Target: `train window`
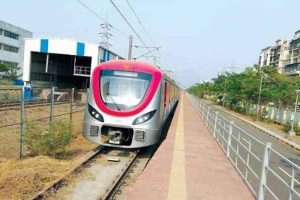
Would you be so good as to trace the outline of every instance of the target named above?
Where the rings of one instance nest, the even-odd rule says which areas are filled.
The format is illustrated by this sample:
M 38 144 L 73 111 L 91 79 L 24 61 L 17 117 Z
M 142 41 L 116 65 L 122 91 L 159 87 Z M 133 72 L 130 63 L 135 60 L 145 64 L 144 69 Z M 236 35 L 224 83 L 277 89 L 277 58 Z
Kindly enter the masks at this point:
M 108 70 L 102 70 L 101 74 L 100 83 L 100 87 L 101 95 L 102 99 L 106 106 L 113 110 L 126 111 L 130 110 L 134 108 L 141 102 L 145 95 L 151 80 L 152 75 L 147 73 L 142 73 L 122 71 Z

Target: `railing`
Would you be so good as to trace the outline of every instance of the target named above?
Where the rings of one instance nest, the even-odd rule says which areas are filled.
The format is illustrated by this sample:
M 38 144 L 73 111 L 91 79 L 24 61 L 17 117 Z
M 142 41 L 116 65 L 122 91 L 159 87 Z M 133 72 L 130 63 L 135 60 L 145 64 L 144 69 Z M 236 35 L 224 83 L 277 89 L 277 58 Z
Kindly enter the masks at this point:
M 295 178 L 300 176 L 300 167 L 289 159 L 274 149 L 270 143 L 265 143 L 251 135 L 233 122 L 228 120 L 219 114 L 215 108 L 207 103 L 193 96 L 188 95 L 191 101 L 193 106 L 200 115 L 209 131 L 210 131 L 217 142 L 237 171 L 243 179 L 257 200 L 276 199 L 287 199 L 289 200 L 300 199 L 300 182 Z
M 75 66 L 74 75 L 83 75 L 90 76 L 91 68 L 92 67 L 82 66 Z

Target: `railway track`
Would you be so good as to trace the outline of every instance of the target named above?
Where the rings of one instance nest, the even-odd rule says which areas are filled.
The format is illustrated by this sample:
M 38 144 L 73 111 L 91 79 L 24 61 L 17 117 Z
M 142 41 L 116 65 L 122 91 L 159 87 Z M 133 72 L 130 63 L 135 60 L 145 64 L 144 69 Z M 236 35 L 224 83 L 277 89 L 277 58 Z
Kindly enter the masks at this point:
M 78 165 L 61 177 L 50 184 L 42 191 L 33 197 L 34 200 L 45 199 L 82 199 L 87 200 L 102 199 L 100 200 L 109 199 L 121 200 L 126 199 L 127 193 L 132 187 L 147 165 L 149 161 L 165 138 L 172 120 L 173 114 L 172 114 L 163 127 L 161 140 L 158 144 L 138 150 L 136 149 L 119 149 L 99 146 L 97 150 L 92 151 L 82 158 Z
M 128 174 L 132 172 L 137 163 L 141 150 L 124 149 L 120 149 L 105 147 L 100 147 L 100 149 L 91 153 L 82 160 L 79 165 L 74 168 L 62 177 L 56 180 L 38 194 L 31 199 L 35 200 L 44 199 L 102 199 L 100 200 L 109 199 L 114 199 L 115 194 L 120 193 L 120 187 L 124 184 L 124 180 L 128 178 Z
M 26 108 L 43 107 L 50 106 L 51 104 L 50 102 L 46 101 L 37 101 L 35 102 L 25 102 L 24 106 L 26 110 Z M 13 110 L 19 110 L 21 106 L 20 107 L 20 102 L 18 103 L 0 103 L 0 111 Z M 70 104 L 70 101 L 58 101 L 53 103 L 56 105 L 59 105 Z

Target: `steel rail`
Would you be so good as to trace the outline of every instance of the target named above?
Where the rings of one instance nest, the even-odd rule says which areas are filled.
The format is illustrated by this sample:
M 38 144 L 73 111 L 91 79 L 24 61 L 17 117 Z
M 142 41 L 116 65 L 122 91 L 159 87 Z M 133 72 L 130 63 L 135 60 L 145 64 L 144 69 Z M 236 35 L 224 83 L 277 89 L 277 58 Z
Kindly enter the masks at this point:
M 48 192 L 54 189 L 55 190 L 57 190 L 59 187 L 65 180 L 69 175 L 74 173 L 86 164 L 93 159 L 102 152 L 105 148 L 105 147 L 99 145 L 99 146 L 89 152 L 83 156 L 82 160 L 78 162 L 78 164 L 73 167 L 73 168 L 57 179 L 53 181 L 49 184 L 41 191 L 36 194 L 30 199 L 35 200 L 45 199 L 47 192 Z
M 119 189 L 124 182 L 124 181 L 131 170 L 133 168 L 134 164 L 138 158 L 140 151 L 141 150 L 137 150 L 131 160 L 126 164 L 126 168 L 123 168 L 120 174 L 118 175 L 117 180 L 115 180 L 112 186 L 108 189 L 103 197 L 101 197 L 101 200 L 107 199 L 113 199 L 113 198 L 117 193 Z

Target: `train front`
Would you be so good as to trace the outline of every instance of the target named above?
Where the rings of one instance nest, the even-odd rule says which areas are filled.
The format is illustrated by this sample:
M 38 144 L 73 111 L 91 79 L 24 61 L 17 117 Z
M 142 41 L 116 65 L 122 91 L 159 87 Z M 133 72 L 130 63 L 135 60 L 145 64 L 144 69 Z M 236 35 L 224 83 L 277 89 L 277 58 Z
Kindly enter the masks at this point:
M 162 123 L 161 98 L 160 94 L 162 74 L 159 70 L 148 64 L 132 61 L 120 61 L 111 61 L 101 64 L 94 69 L 91 79 L 91 84 L 88 96 L 88 103 L 85 111 L 83 127 L 83 133 L 84 137 L 93 142 L 108 146 L 115 146 L 125 148 L 136 148 L 153 145 L 158 142 L 160 135 L 160 131 Z

